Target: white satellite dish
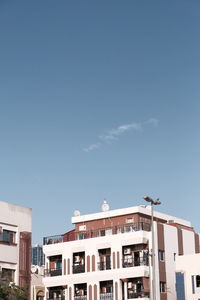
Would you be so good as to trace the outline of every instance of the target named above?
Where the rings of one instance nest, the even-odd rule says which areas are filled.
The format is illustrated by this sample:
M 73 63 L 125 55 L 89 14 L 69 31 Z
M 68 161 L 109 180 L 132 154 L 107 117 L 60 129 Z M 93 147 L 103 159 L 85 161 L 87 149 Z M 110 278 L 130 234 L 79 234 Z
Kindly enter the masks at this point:
M 79 210 L 75 210 L 74 213 L 74 215 L 75 217 L 80 216 L 80 211 Z
M 31 268 L 31 273 L 36 273 L 38 268 L 37 267 L 36 265 L 32 265 Z
M 101 207 L 103 212 L 105 212 L 109 211 L 109 205 L 106 200 L 104 200 L 102 206 Z

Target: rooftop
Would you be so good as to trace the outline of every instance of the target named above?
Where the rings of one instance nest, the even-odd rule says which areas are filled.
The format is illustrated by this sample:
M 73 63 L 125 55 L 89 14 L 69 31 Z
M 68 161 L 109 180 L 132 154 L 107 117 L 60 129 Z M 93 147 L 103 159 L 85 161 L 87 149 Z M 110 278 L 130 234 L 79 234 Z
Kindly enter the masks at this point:
M 97 213 L 76 216 L 72 217 L 72 224 L 76 224 L 78 223 L 101 219 L 114 217 L 131 214 L 134 213 L 139 213 L 151 216 L 151 206 L 148 206 L 142 205 L 140 206 L 136 206 L 125 208 L 113 210 L 104 211 Z M 159 211 L 154 211 L 154 216 L 161 219 L 165 220 L 166 222 L 173 221 L 173 222 L 184 226 L 191 227 L 191 222 L 172 216 L 158 212 Z

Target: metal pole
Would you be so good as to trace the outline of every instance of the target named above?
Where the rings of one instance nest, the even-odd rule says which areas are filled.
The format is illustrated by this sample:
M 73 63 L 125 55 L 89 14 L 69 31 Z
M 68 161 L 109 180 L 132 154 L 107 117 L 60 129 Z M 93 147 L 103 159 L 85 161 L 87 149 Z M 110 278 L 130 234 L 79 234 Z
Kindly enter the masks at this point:
M 155 263 L 155 248 L 154 231 L 154 205 L 155 204 L 151 203 L 151 223 L 152 239 L 152 293 L 153 291 L 152 295 L 152 297 L 153 295 L 152 300 L 156 300 L 156 282 L 155 278 L 156 280 Z

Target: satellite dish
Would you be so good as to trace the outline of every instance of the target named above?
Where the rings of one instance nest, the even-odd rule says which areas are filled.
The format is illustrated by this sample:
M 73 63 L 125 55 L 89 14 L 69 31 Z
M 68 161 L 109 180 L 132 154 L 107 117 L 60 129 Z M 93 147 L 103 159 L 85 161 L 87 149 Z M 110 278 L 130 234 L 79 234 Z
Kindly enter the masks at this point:
M 75 217 L 80 216 L 80 211 L 79 210 L 75 210 L 74 213 L 74 215 Z
M 109 205 L 106 200 L 104 200 L 101 208 L 102 208 L 102 211 L 105 212 L 109 211 Z
M 36 273 L 37 271 L 37 266 L 36 265 L 32 265 L 31 268 L 31 273 Z

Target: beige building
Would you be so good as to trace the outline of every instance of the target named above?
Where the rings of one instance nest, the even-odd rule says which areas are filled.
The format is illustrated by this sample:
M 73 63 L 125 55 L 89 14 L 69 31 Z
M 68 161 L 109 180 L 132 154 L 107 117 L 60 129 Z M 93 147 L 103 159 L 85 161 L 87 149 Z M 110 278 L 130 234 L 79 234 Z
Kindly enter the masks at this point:
M 31 269 L 31 300 L 42 300 L 44 299 L 45 289 L 42 281 L 44 273 L 44 267 L 36 266 L 33 265 Z
M 31 243 L 32 221 L 32 209 L 16 205 L 5 202 L 0 202 L 0 281 L 7 280 L 16 284 L 20 286 L 25 286 L 30 285 L 31 275 L 30 269 L 31 265 Z

